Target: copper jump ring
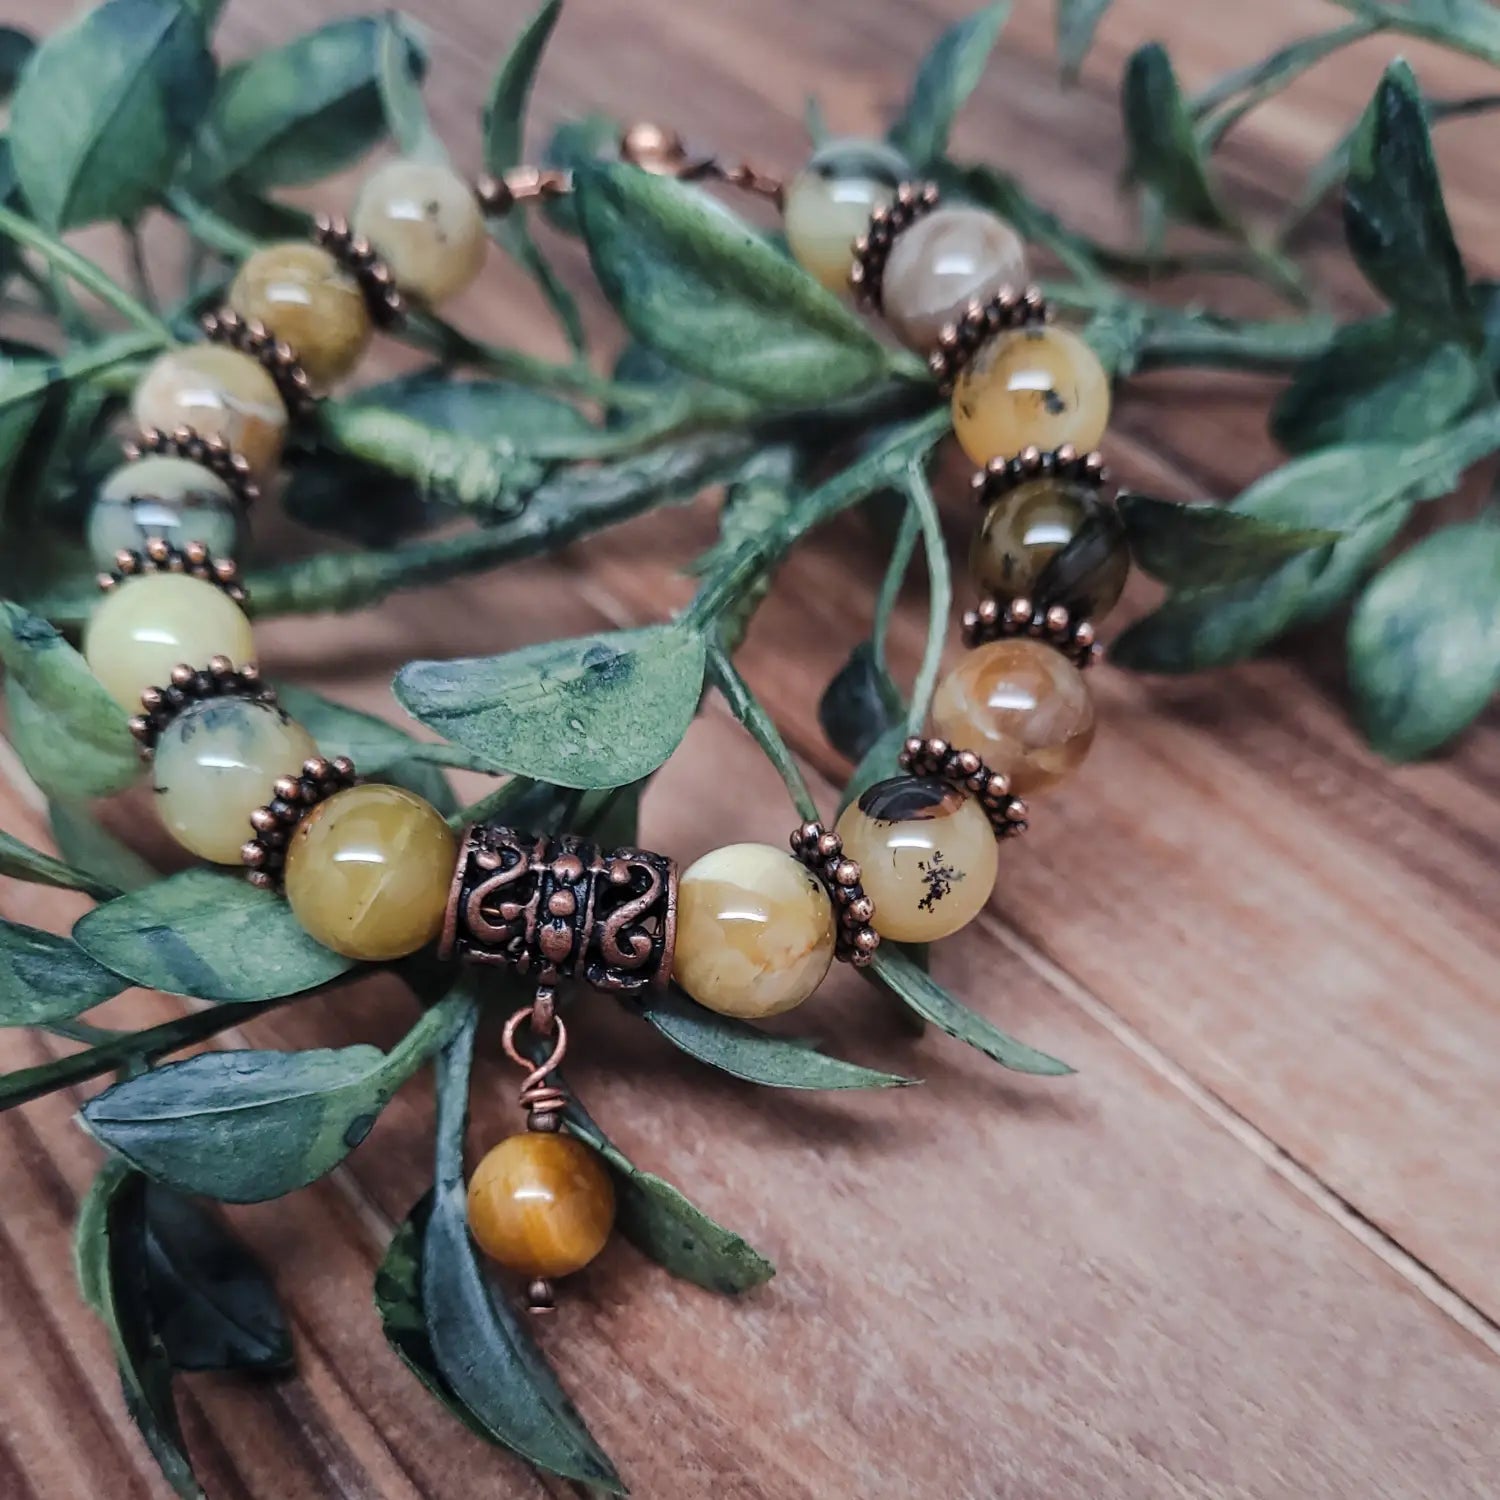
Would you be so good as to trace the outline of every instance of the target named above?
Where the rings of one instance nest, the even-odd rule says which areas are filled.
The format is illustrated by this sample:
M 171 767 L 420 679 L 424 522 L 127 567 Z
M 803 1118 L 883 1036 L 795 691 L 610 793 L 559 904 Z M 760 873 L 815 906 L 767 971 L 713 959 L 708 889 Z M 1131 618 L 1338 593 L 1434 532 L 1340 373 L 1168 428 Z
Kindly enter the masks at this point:
M 502 1046 L 507 1056 L 526 1073 L 518 1093 L 518 1104 L 528 1112 L 527 1128 L 536 1131 L 556 1131 L 560 1125 L 560 1116 L 567 1103 L 567 1095 L 562 1088 L 547 1080 L 561 1063 L 567 1052 L 567 1031 L 564 1022 L 552 1012 L 552 993 L 550 987 L 543 985 L 537 1004 L 521 1007 L 508 1018 L 502 1034 Z M 544 1036 L 549 1030 L 554 1036 L 551 1051 L 538 1066 L 518 1049 L 516 1038 L 520 1027 L 527 1022 L 533 1022 L 533 1030 Z M 537 1024 L 537 1018 L 547 1027 L 546 1032 Z

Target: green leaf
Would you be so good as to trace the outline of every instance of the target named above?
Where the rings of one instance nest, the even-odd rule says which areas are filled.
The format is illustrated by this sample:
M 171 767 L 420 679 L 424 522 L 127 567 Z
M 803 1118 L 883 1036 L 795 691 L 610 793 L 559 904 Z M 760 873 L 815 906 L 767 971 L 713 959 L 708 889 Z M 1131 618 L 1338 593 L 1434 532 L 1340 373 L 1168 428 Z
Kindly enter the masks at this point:
M 783 407 L 826 403 L 875 383 L 894 367 L 883 346 L 839 301 L 734 218 L 691 186 L 621 165 L 585 165 L 576 174 L 576 204 L 593 266 L 606 294 L 630 332 L 686 371 Z
M 763 1031 L 749 1024 L 705 1009 L 674 986 L 668 993 L 648 993 L 631 1002 L 648 1022 L 681 1050 L 700 1061 L 745 1081 L 773 1087 L 810 1090 L 903 1087 L 918 1080 L 868 1069 L 816 1051 L 803 1043 Z
M 196 190 L 234 180 L 237 190 L 255 192 L 316 182 L 353 164 L 384 137 L 386 126 L 380 83 L 380 50 L 390 29 L 402 26 L 415 75 L 424 72 L 427 57 L 404 23 L 388 17 L 363 17 L 334 21 L 281 47 L 262 51 L 226 75 L 217 91 L 190 166 L 189 178 Z
M 1395 760 L 1409 760 L 1433 751 L 1470 723 L 1500 689 L 1500 523 L 1486 519 L 1447 527 L 1428 536 L 1385 567 L 1370 583 L 1354 608 L 1348 635 L 1350 672 L 1359 717 L 1374 749 Z
M 884 667 L 878 662 L 872 641 L 861 641 L 824 691 L 818 705 L 818 721 L 831 746 L 851 761 L 859 761 L 882 736 L 901 723 L 901 698 Z
M 7 669 L 6 698 L 10 713 L 10 739 L 31 777 L 49 796 L 106 794 L 127 787 L 140 776 L 139 754 L 127 728 L 125 715 L 90 671 L 84 660 L 49 623 L 6 601 L 0 601 L 0 657 Z
M 1174 218 L 1209 230 L 1225 230 L 1231 222 L 1213 183 L 1167 52 L 1159 43 L 1147 43 L 1130 56 L 1121 89 L 1125 132 L 1130 154 L 1129 173 L 1132 180 L 1156 193 Z
M 80 1287 L 107 1327 L 120 1375 L 125 1405 L 172 1490 L 183 1500 L 206 1500 L 190 1465 L 172 1393 L 170 1360 L 152 1319 L 146 1248 L 145 1183 L 139 1175 L 109 1161 L 98 1174 L 80 1213 L 74 1249 Z
M 139 855 L 108 833 L 85 806 L 66 799 L 54 799 L 49 806 L 49 817 L 52 834 L 64 858 L 86 877 L 89 884 L 82 887 L 98 899 L 106 900 L 124 892 L 136 890 L 159 879 L 158 871 Z
M 597 440 L 598 430 L 578 408 L 561 398 L 514 383 L 495 380 L 447 378 L 442 372 L 429 370 L 400 376 L 364 390 L 349 398 L 348 404 L 396 412 L 442 431 L 489 441 L 502 437 L 525 455 L 564 456 Z
M 1398 315 L 1348 325 L 1338 331 L 1326 352 L 1301 366 L 1276 403 L 1271 420 L 1271 433 L 1289 452 L 1300 453 L 1341 442 L 1417 442 L 1447 428 L 1471 409 L 1490 384 L 1473 353 L 1462 344 L 1431 333 L 1421 325 Z
M 74 1017 L 119 993 L 127 982 L 93 961 L 73 941 L 21 924 L 0 920 L 0 1026 L 38 1026 Z
M 36 220 L 54 232 L 105 219 L 134 219 L 164 191 L 212 98 L 216 68 L 199 18 L 175 0 L 108 0 L 47 39 L 28 59 L 11 106 L 11 142 L 16 175 Z
M 148 1176 L 175 1189 L 234 1203 L 260 1202 L 281 1196 L 327 1175 L 364 1139 L 393 1091 L 386 1056 L 378 1048 L 362 1044 L 335 1050 L 311 1049 L 293 1053 L 247 1050 L 209 1052 L 148 1071 L 107 1090 L 86 1103 L 81 1114 L 90 1134 Z
M 1010 0 L 1001 0 L 950 26 L 923 60 L 901 116 L 888 133 L 891 143 L 905 154 L 919 173 L 943 156 L 954 119 L 980 79 L 993 46 L 1011 11 Z
M 1059 1076 L 1074 1073 L 1073 1067 L 1006 1035 L 980 1015 L 960 1003 L 895 945 L 886 944 L 876 951 L 870 969 L 871 975 L 895 994 L 920 1017 L 956 1039 L 966 1042 L 1008 1069 L 1029 1074 Z
M 705 649 L 701 636 L 676 625 L 660 625 L 538 645 L 497 657 L 408 663 L 395 678 L 396 699 L 418 720 L 448 738 L 487 757 L 496 766 L 560 786 L 576 788 L 613 787 L 638 780 L 660 766 L 676 748 L 695 713 L 703 684 Z
M 1368 281 L 1397 309 L 1440 330 L 1454 331 L 1471 341 L 1475 338 L 1475 311 L 1463 265 L 1446 212 L 1420 88 L 1407 62 L 1397 60 L 1388 67 L 1352 140 L 1344 202 L 1345 229 L 1350 250 Z
M 416 26 L 397 12 L 388 14 L 376 40 L 376 70 L 384 119 L 392 139 L 403 157 L 442 164 L 449 162 L 446 149 L 430 122 L 422 93 L 422 80 L 425 72 L 426 50 Z
M 1134 560 L 1147 573 L 1174 588 L 1210 587 L 1262 576 L 1293 555 L 1328 546 L 1340 539 L 1339 530 L 1291 526 L 1213 504 L 1183 504 L 1138 494 L 1122 494 L 1118 503 Z
M 1076 81 L 1084 60 L 1092 47 L 1097 27 L 1113 0 L 1056 0 L 1057 49 L 1063 78 L 1070 83 Z
M 564 122 L 556 128 L 544 153 L 545 166 L 574 173 L 584 164 L 618 156 L 622 132 L 621 124 L 612 117 L 595 113 Z M 550 223 L 562 232 L 577 236 L 583 233 L 574 196 L 570 194 L 544 202 L 543 211 Z
M 0 875 L 32 883 L 80 891 L 99 899 L 108 899 L 119 893 L 109 882 L 99 880 L 84 870 L 64 862 L 24 844 L 0 829 Z
M 272 1284 L 258 1260 L 214 1217 L 194 1202 L 159 1184 L 149 1183 L 145 1190 L 145 1248 L 152 1321 L 175 1371 L 240 1370 L 274 1373 L 291 1369 L 293 1357 L 290 1329 Z
M 479 1266 L 468 1232 L 463 1165 L 463 1144 L 476 1011 L 471 1011 L 468 1023 L 451 1040 L 439 1060 L 437 1180 L 421 1247 L 420 1292 L 432 1354 L 449 1388 L 493 1437 L 537 1467 L 617 1494 L 625 1491 L 612 1464 L 593 1438 L 527 1330 L 508 1303 L 496 1297 Z
M 96 961 L 140 986 L 214 1001 L 251 1002 L 303 992 L 323 984 L 353 968 L 353 963 L 309 938 L 282 898 L 251 886 L 239 875 L 194 868 L 108 902 L 84 916 L 74 927 L 74 940 Z
M 0 26 L 0 101 L 7 99 L 12 95 L 25 63 L 36 47 L 34 39 L 25 32 L 10 26 Z

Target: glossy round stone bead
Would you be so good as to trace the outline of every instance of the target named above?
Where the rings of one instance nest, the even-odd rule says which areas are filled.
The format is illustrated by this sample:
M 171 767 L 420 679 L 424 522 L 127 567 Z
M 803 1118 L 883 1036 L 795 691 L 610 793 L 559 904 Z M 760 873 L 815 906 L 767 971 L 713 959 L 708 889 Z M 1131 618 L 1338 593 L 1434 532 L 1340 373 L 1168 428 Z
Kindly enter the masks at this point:
M 1109 382 L 1101 364 L 1084 340 L 1067 329 L 1037 326 L 998 334 L 981 347 L 955 384 L 952 403 L 955 433 L 968 457 L 981 466 L 996 457 L 1011 458 L 1031 445 L 1046 452 L 1070 444 L 1081 452 L 1096 448 L 1106 429 L 1111 405 Z
M 168 685 L 173 667 L 183 663 L 204 667 L 216 654 L 227 657 L 238 667 L 254 660 L 254 644 L 250 624 L 243 611 L 213 584 L 179 573 L 156 573 L 129 578 L 103 597 L 92 613 L 84 633 L 84 656 L 91 670 L 119 705 L 131 713 L 140 712 L 140 696 L 147 687 Z
M 903 775 L 874 784 L 844 811 L 837 824 L 846 856 L 860 864 L 862 886 L 876 907 L 872 925 L 882 937 L 899 942 L 929 943 L 958 931 L 982 910 L 991 895 L 998 867 L 997 843 L 988 820 L 979 802 L 940 778 Z
M 390 269 L 400 290 L 417 301 L 432 306 L 464 289 L 476 277 L 484 261 L 487 241 L 483 219 L 471 186 L 451 168 L 439 164 L 396 159 L 373 172 L 360 191 L 351 220 L 355 234 L 367 240 Z
M 798 263 L 825 287 L 836 292 L 846 291 L 853 260 L 853 242 L 867 230 L 874 209 L 891 204 L 900 185 L 911 175 L 908 165 L 900 153 L 878 142 L 840 139 L 820 148 L 787 187 L 783 207 L 784 225 L 790 250 Z
M 992 642 L 969 651 L 962 662 L 941 681 L 934 696 L 932 714 L 936 731 L 956 748 L 973 750 L 991 770 L 1009 776 L 1013 791 L 1022 796 L 1045 790 L 1065 778 L 1080 764 L 1092 743 L 1095 722 L 1092 700 L 1081 672 L 1056 649 L 1041 641 L 1023 638 Z
M 971 301 L 984 302 L 1006 287 L 1020 288 L 1027 278 L 1025 252 L 1020 238 L 1008 224 L 984 210 L 969 206 L 939 207 L 899 234 L 892 245 L 882 277 L 882 310 L 893 331 L 910 348 L 925 355 L 937 347 L 943 327 L 958 321 Z
M 168 455 L 152 455 L 116 468 L 103 482 L 89 512 L 86 537 L 95 566 L 103 570 L 113 569 L 115 555 L 122 550 L 143 551 L 149 540 L 162 539 L 180 548 L 192 541 L 202 542 L 215 557 L 239 557 L 244 536 L 243 509 L 227 484 L 207 469 L 186 459 Z
M 243 318 L 261 323 L 277 338 L 291 346 L 314 388 L 325 389 L 347 375 L 360 360 L 370 341 L 373 324 L 361 287 L 327 250 L 314 244 L 287 242 L 268 246 L 253 253 L 242 265 L 228 293 L 228 305 Z
M 176 716 L 158 738 L 152 765 L 155 806 L 165 827 L 189 852 L 218 864 L 238 865 L 243 845 L 251 835 L 250 815 L 269 800 L 277 778 L 299 774 L 304 762 L 318 753 L 312 734 L 276 706 L 228 694 L 191 705 Z
M 1128 577 L 1130 558 L 1122 524 L 1114 507 L 1102 501 L 1094 487 L 1076 480 L 1046 477 L 1025 482 L 989 505 L 974 539 L 970 559 L 971 574 L 980 589 L 1004 602 L 1022 595 L 1044 606 L 1062 604 L 1079 616 L 1098 621 L 1118 602 Z
M 788 852 L 764 844 L 740 843 L 709 852 L 688 868 L 679 881 L 674 977 L 697 1002 L 721 1014 L 754 1019 L 790 1010 L 811 996 L 826 975 L 834 954 L 836 931 L 831 901 L 824 887 Z
M 554 1278 L 577 1272 L 595 1258 L 607 1242 L 615 1217 L 615 1192 L 607 1170 L 592 1149 L 569 1135 L 550 1132 L 528 1132 L 508 1137 L 489 1151 L 476 1167 L 468 1184 L 467 1205 L 470 1233 L 483 1251 L 509 1270 L 525 1278 Z
M 457 856 L 457 839 L 437 810 L 417 795 L 391 785 L 371 784 L 344 789 L 314 808 L 295 828 L 287 848 L 283 877 L 286 897 L 303 928 L 319 942 L 345 956 L 366 961 L 388 961 L 412 953 L 434 939 L 441 929 Z
M 178 347 L 159 356 L 137 386 L 131 410 L 137 425 L 169 431 L 186 424 L 204 438 L 219 438 L 244 457 L 254 472 L 263 479 L 275 469 L 283 449 L 288 414 L 272 377 L 258 361 L 236 349 L 209 343 Z

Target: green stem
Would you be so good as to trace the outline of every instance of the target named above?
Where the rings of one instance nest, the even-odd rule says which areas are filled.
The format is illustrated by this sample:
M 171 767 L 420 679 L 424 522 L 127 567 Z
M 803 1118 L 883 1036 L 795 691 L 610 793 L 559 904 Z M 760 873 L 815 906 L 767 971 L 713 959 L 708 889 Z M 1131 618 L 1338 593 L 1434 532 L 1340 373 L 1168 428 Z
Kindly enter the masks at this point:
M 406 1035 L 389 1053 L 381 1070 L 382 1082 L 393 1092 L 409 1079 L 465 1026 L 474 1008 L 474 996 L 466 980 L 460 982 L 443 1000 L 427 1009 Z
M 889 664 L 887 656 L 887 641 L 889 622 L 907 574 L 917 541 L 922 533 L 922 522 L 913 505 L 909 503 L 903 508 L 901 523 L 877 595 L 872 633 L 872 646 L 877 664 L 889 675 Z
M 146 256 L 145 246 L 138 221 L 121 225 L 126 241 L 128 260 L 135 290 L 143 305 L 153 314 L 160 317 L 161 309 L 151 282 Z
M 172 189 L 163 197 L 162 206 L 181 220 L 195 240 L 229 259 L 242 261 L 261 247 L 259 241 L 216 213 L 190 194 L 180 189 Z
M 929 627 L 923 657 L 913 686 L 907 717 L 907 736 L 918 735 L 925 725 L 941 662 L 952 604 L 951 572 L 938 509 L 920 461 L 914 458 L 902 476 L 902 488 L 920 522 L 929 579 Z
M 707 650 L 708 674 L 733 714 L 752 736 L 780 776 L 799 815 L 805 821 L 816 821 L 819 816 L 816 802 L 800 769 L 772 721 L 737 670 L 728 654 L 717 641 L 710 639 Z
M 64 244 L 22 215 L 0 204 L 0 234 L 38 253 L 51 265 L 106 304 L 139 330 L 156 335 L 162 344 L 172 342 L 171 332 L 161 319 L 108 277 L 88 259 Z

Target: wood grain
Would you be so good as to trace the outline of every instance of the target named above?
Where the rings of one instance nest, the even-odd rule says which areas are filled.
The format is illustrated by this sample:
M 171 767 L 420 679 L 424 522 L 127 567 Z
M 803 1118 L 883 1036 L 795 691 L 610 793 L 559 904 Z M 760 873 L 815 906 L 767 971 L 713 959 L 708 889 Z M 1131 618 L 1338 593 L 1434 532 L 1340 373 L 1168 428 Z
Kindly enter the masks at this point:
M 776 1281 L 733 1304 L 676 1283 L 621 1244 L 578 1282 L 545 1337 L 569 1387 L 640 1496 L 1280 1500 L 1487 1497 L 1500 1456 L 1500 1211 L 1493 1191 L 1500 1049 L 1494 893 L 1500 846 L 1500 735 L 1493 714 L 1441 761 L 1392 771 L 1363 750 L 1347 721 L 1335 630 L 1245 668 L 1179 684 L 1097 673 L 1103 728 L 1089 765 L 1008 852 L 993 909 L 938 956 L 941 977 L 1001 1025 L 1079 1066 L 1065 1082 L 1018 1080 L 937 1035 L 915 1040 L 876 992 L 843 975 L 796 1020 L 846 1056 L 922 1076 L 925 1087 L 877 1097 L 775 1099 L 694 1067 L 605 1005 L 590 1009 L 572 1080 L 625 1151 L 682 1186 L 779 1263 Z M 233 1223 L 275 1269 L 300 1346 L 298 1376 L 270 1386 L 196 1376 L 180 1383 L 193 1458 L 214 1500 L 562 1494 L 458 1430 L 418 1390 L 383 1343 L 369 1303 L 369 1278 L 391 1228 L 429 1180 L 430 1090 L 411 1085 L 338 1174 L 281 1202 L 232 1212 Z M 958 0 L 570 2 L 537 91 L 538 126 L 590 109 L 670 119 L 695 139 L 742 148 L 767 164 L 797 161 L 803 97 L 818 91 L 839 130 L 874 130 L 898 102 L 913 59 L 962 7 Z M 165 1494 L 123 1411 L 105 1339 L 72 1290 L 68 1225 L 98 1159 L 61 1096 L 0 1117 L 0 1495 L 61 1500 Z M 676 571 L 712 538 L 712 505 L 700 501 L 543 561 L 345 618 L 265 630 L 268 668 L 392 716 L 388 678 L 409 657 L 497 651 L 556 633 L 659 618 L 689 591 Z M 1054 85 L 1050 4 L 1019 0 L 1000 54 L 959 128 L 961 150 L 1002 161 L 1090 233 L 1122 235 L 1116 83 L 1128 50 L 1152 35 L 1167 39 L 1188 86 L 1340 18 L 1319 0 L 1273 0 L 1237 8 L 1119 0 L 1076 91 Z M 748 639 L 742 662 L 829 803 L 847 768 L 822 743 L 813 712 L 820 689 L 865 628 L 882 559 L 880 536 L 858 520 L 817 536 L 787 564 Z M 1270 463 L 1265 381 L 1155 377 L 1124 392 L 1110 440 L 1126 479 L 1175 496 L 1233 493 Z M 738 728 L 711 706 L 646 798 L 645 838 L 685 860 L 718 842 L 785 835 L 781 789 Z M 1255 115 L 1228 143 L 1225 179 L 1253 213 L 1272 208 L 1358 110 L 1394 43 L 1366 42 Z M 433 113 L 461 163 L 477 166 L 477 116 L 492 69 L 528 7 L 446 0 L 421 9 L 434 37 Z M 257 1046 L 391 1044 L 412 1018 L 400 993 L 372 986 L 274 1013 L 245 1029 Z M 1500 271 L 1491 178 L 1495 126 L 1480 119 L 1445 127 L 1440 144 L 1455 222 L 1475 272 Z M 550 353 L 560 347 L 532 290 L 498 260 L 455 316 L 465 325 Z M 233 56 L 356 4 L 232 0 L 222 32 Z M 481 1047 L 472 1139 L 477 1146 L 512 1127 L 512 1084 L 493 1043 Z M 1369 306 L 1326 217 L 1312 232 L 1325 295 L 1344 312 Z M 4 914 L 61 932 L 81 908 L 76 897 L 0 882 Z M 1493 87 L 1483 68 L 1407 45 L 1430 91 L 1453 95 Z M 37 843 L 46 831 L 25 789 L 1 787 L 0 824 Z M 179 1002 L 132 993 L 105 1014 L 143 1024 L 177 1013 Z M 909 665 L 923 630 L 919 592 L 899 611 L 892 644 Z M 33 1064 L 63 1044 L 3 1033 L 0 1067 Z M 12 0 L 6 19 L 50 25 L 42 0 Z M 557 260 L 576 287 L 588 285 L 580 251 L 561 243 Z M 970 521 L 956 486 L 947 508 L 955 548 Z M 612 339 L 598 295 L 587 294 L 591 325 Z M 268 546 L 309 545 L 273 527 Z M 1151 602 L 1138 583 L 1123 614 Z

